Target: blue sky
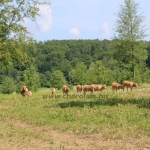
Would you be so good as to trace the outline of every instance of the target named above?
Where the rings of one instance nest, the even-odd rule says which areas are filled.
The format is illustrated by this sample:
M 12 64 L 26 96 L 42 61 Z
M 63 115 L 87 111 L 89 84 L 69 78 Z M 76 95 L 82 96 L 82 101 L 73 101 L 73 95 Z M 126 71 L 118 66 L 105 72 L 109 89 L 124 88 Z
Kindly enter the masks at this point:
M 51 4 L 50 7 L 42 6 L 40 7 L 40 11 L 41 17 L 38 17 L 36 23 L 32 22 L 28 20 L 25 22 L 28 29 L 33 35 L 34 38 L 38 41 L 57 40 L 80 39 L 97 39 L 101 40 L 106 39 L 110 39 L 113 37 L 114 33 L 115 21 L 117 18 L 116 13 L 118 13 L 120 6 L 120 4 L 123 4 L 124 0 L 69 0 L 50 0 Z M 143 14 L 146 18 L 145 17 L 144 23 L 146 26 L 146 28 L 150 28 L 150 10 L 149 8 L 150 4 L 150 0 L 135 0 L 135 2 L 140 4 L 139 7 L 138 12 Z M 149 41 L 150 41 L 150 35 L 145 38 L 145 39 Z M 148 35 L 150 32 L 150 30 L 148 30 L 147 33 Z

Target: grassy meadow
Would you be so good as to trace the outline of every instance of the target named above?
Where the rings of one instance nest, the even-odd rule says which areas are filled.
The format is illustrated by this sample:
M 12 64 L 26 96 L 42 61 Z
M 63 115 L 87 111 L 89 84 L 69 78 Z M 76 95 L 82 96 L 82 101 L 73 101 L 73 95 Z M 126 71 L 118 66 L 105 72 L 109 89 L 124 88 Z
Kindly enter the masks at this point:
M 150 148 L 150 85 L 144 84 L 137 88 L 133 88 L 132 92 L 123 91 L 113 92 L 110 87 L 100 93 L 93 93 L 92 95 L 88 92 L 84 99 L 82 92 L 79 96 L 76 91 L 74 86 L 68 96 L 63 97 L 61 90 L 56 92 L 57 96 L 55 98 L 51 97 L 50 89 L 40 89 L 30 97 L 23 97 L 19 94 L 14 93 L 9 95 L 0 94 L 0 142 L 5 143 L 7 140 L 7 147 L 4 143 L 6 150 L 9 143 L 13 142 L 24 144 L 32 139 L 37 140 L 42 139 L 43 142 L 47 141 L 47 142 L 53 144 L 55 140 L 42 132 L 39 131 L 41 129 L 49 128 L 54 131 L 58 131 L 62 133 L 72 134 L 80 137 L 91 135 L 100 135 L 105 139 L 128 141 L 130 139 L 134 139 L 134 141 L 139 139 L 143 139 L 143 144 L 139 146 L 139 149 L 144 149 L 144 147 Z M 70 149 L 60 144 L 59 147 L 52 149 Z M 127 149 L 122 145 L 121 149 Z M 31 131 L 31 127 L 34 127 Z M 38 133 L 36 130 L 38 127 Z

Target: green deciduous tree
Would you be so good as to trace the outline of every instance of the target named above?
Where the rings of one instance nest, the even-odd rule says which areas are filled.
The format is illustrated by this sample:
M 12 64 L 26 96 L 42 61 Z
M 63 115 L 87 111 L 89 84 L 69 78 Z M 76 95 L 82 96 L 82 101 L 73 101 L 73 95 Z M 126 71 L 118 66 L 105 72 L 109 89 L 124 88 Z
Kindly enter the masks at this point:
M 5 94 L 10 94 L 16 91 L 16 87 L 15 83 L 13 79 L 9 77 L 4 77 L 1 85 L 1 92 Z
M 80 62 L 82 63 L 77 63 L 76 67 L 73 69 L 72 70 L 69 74 L 70 78 L 71 78 L 72 82 L 74 85 L 80 84 L 84 85 L 82 84 L 87 84 L 88 79 L 87 68 L 87 67 L 84 63 Z
M 61 89 L 63 85 L 67 84 L 67 82 L 63 74 L 60 70 L 55 70 L 57 71 L 53 71 L 51 75 L 51 76 L 50 80 L 51 78 L 50 83 L 51 87 L 55 87 L 56 88 Z
M 141 62 L 143 63 L 147 59 L 146 42 L 142 41 L 146 36 L 146 29 L 144 25 L 143 24 L 144 19 L 143 15 L 138 13 L 139 4 L 137 3 L 133 0 L 124 0 L 124 5 L 120 5 L 120 10 L 117 14 L 117 18 L 118 17 L 116 21 L 115 31 L 117 34 L 114 38 L 113 42 L 114 50 L 114 57 L 117 61 L 118 59 L 118 65 L 121 67 L 128 69 L 132 72 L 130 78 L 135 78 L 136 76 L 136 70 Z
M 31 67 L 25 70 L 23 74 L 23 80 L 25 84 L 28 88 L 29 90 L 33 91 L 37 91 L 37 90 L 40 85 L 40 81 L 38 72 L 37 72 L 35 67 L 33 66 L 31 66 Z
M 29 58 L 25 50 L 26 48 L 27 47 L 32 45 L 34 41 L 30 33 L 28 32 L 27 27 L 24 26 L 23 23 L 27 18 L 33 20 L 31 21 L 36 21 L 36 16 L 40 15 L 39 14 L 39 6 L 42 5 L 49 5 L 49 0 L 1 0 L 0 3 L 0 68 L 3 69 L 7 66 L 14 60 L 23 65 L 29 60 Z
M 50 83 L 51 73 L 50 71 L 46 71 L 44 74 L 40 74 L 40 79 L 41 87 L 45 87 L 49 88 L 50 87 Z
M 104 67 L 103 63 L 100 61 L 96 61 L 95 63 L 91 63 L 90 67 L 89 68 L 88 74 L 90 75 L 88 77 L 91 85 L 91 83 L 102 84 L 111 84 L 111 83 L 113 80 L 112 75 L 112 71 Z

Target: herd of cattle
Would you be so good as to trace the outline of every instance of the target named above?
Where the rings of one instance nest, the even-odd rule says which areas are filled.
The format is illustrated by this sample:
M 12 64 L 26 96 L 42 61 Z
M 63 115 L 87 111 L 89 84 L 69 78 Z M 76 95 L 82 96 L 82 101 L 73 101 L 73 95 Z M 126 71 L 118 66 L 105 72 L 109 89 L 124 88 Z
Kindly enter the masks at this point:
M 76 87 L 77 93 L 79 93 L 83 92 L 85 96 L 86 92 L 90 92 L 92 93 L 96 91 L 100 91 L 100 92 L 104 90 L 105 88 L 106 90 L 106 85 L 104 84 L 94 84 L 88 85 L 84 84 L 86 85 L 77 85 Z M 138 83 L 137 83 L 130 81 L 124 81 L 123 84 L 118 84 L 120 83 L 114 82 L 112 84 L 112 90 L 117 92 L 117 91 L 122 89 L 124 92 L 125 88 L 127 88 L 127 92 L 129 88 L 132 92 L 133 87 L 138 87 Z M 68 86 L 64 85 L 62 88 L 63 95 L 66 94 L 68 94 L 70 92 L 70 88 Z M 56 90 L 55 88 L 51 88 L 52 95 L 54 96 L 56 94 Z
M 86 85 L 77 85 L 76 87 L 77 93 L 81 93 L 83 91 L 84 94 L 86 94 L 86 92 L 90 92 L 92 93 L 96 91 L 100 91 L 100 92 L 104 90 L 105 88 L 106 90 L 106 85 L 104 84 L 94 84 L 88 85 L 84 84 Z M 122 84 L 115 82 L 112 83 L 112 90 L 117 92 L 119 90 L 123 90 L 124 92 L 125 88 L 127 88 L 127 92 L 129 88 L 132 92 L 132 88 L 134 87 L 138 87 L 138 84 L 136 82 L 128 81 L 124 81 L 123 84 Z M 21 91 L 22 92 L 20 92 L 22 96 L 31 96 L 32 94 L 32 92 L 28 90 L 27 86 L 22 86 Z M 65 84 L 62 88 L 63 95 L 68 94 L 70 92 L 70 88 L 67 86 Z M 56 88 L 52 87 L 54 88 L 51 88 L 51 92 L 54 97 L 56 93 Z

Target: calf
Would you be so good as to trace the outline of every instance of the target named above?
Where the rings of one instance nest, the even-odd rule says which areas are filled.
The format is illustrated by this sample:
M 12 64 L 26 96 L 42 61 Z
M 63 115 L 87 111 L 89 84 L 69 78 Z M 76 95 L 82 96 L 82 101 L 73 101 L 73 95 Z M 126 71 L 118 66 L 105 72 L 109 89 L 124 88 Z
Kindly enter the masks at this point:
M 113 82 L 112 85 L 112 90 L 117 92 L 118 90 L 123 89 L 124 91 L 124 86 L 116 82 Z
M 31 97 L 32 96 L 32 92 L 30 91 L 28 91 L 28 97 Z
M 51 88 L 51 92 L 54 97 L 56 93 L 56 88 Z

